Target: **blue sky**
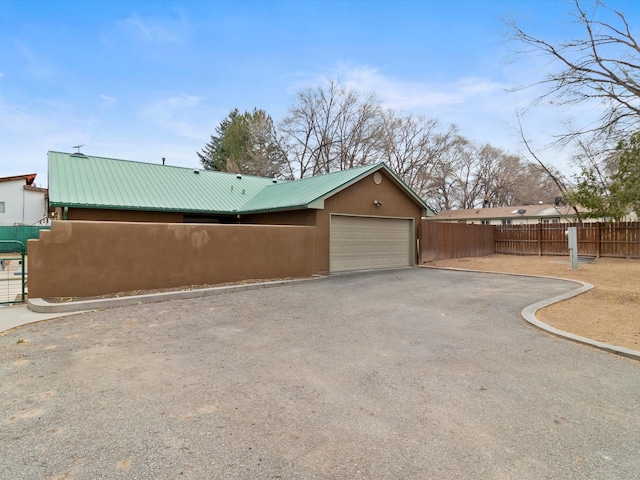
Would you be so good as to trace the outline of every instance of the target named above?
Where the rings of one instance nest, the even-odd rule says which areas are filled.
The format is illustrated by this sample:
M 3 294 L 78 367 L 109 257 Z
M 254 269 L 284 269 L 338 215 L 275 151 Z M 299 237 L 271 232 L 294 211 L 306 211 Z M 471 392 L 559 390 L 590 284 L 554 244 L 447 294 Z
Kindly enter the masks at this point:
M 84 144 L 82 151 L 87 154 L 159 163 L 164 156 L 171 165 L 198 167 L 197 153 L 231 109 L 265 109 L 277 122 L 283 118 L 299 90 L 335 80 L 365 93 L 374 91 L 385 106 L 439 120 L 444 128 L 455 123 L 463 136 L 479 143 L 488 143 L 513 153 L 523 152 L 515 116 L 537 93 L 535 88 L 511 94 L 506 90 L 542 77 L 546 63 L 542 58 L 515 55 L 518 45 L 510 42 L 502 19 L 514 18 L 525 30 L 549 40 L 563 40 L 577 33 L 569 13 L 573 11 L 571 3 L 563 0 L 301 1 L 5 1 L 0 1 L 0 176 L 36 172 L 38 185 L 46 186 L 46 151 L 73 151 L 73 145 Z M 587 118 L 590 112 L 541 106 L 523 117 L 525 131 L 544 160 L 562 167 L 569 153 L 542 148 L 570 117 Z M 608 5 L 623 11 L 632 25 L 640 25 L 640 8 L 633 1 L 609 0 Z

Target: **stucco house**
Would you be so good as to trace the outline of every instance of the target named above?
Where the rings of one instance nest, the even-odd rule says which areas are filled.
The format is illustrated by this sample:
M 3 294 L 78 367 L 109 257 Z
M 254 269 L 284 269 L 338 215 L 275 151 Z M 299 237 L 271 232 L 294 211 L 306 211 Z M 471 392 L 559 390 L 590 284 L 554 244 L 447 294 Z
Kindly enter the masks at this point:
M 548 223 L 574 223 L 578 221 L 576 213 L 573 207 L 559 203 L 560 204 L 543 204 L 488 208 L 445 210 L 438 212 L 436 215 L 425 219 L 431 221 L 475 224 L 498 225 L 514 225 Z M 603 221 L 600 219 L 590 219 L 582 218 L 582 222 L 592 222 Z M 584 208 L 578 207 L 579 212 L 584 213 Z
M 19 175 L 0 178 L 0 226 L 31 225 L 42 225 L 48 223 L 47 189 L 35 186 L 36 173 L 31 174 Z
M 49 205 L 58 220 L 78 220 L 135 222 L 299 225 L 316 227 L 316 272 L 321 273 L 366 269 L 410 266 L 416 264 L 418 231 L 421 219 L 435 214 L 424 201 L 383 163 L 295 181 L 290 181 L 84 155 L 49 151 Z

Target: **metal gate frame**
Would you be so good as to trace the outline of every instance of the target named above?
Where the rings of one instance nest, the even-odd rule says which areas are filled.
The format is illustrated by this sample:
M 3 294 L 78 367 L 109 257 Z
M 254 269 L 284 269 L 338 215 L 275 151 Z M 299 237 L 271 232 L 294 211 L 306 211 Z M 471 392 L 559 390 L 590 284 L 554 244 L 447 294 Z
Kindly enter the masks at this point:
M 25 257 L 25 246 L 22 242 L 15 240 L 0 240 L 0 246 L 8 244 L 19 245 L 21 257 L 20 256 L 21 264 L 21 291 L 20 300 L 0 301 L 0 305 L 8 304 L 23 303 L 25 302 L 26 279 L 25 270 L 26 272 Z M 0 253 L 0 260 L 14 260 L 18 258 L 14 257 L 4 257 L 2 253 Z M 8 283 L 11 280 L 7 280 Z

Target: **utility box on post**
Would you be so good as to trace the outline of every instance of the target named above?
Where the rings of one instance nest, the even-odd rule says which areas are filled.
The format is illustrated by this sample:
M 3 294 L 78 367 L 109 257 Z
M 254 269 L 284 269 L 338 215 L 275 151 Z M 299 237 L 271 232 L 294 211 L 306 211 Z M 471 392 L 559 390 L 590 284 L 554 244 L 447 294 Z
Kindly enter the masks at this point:
M 571 261 L 572 269 L 578 269 L 578 250 L 577 231 L 577 227 L 568 227 L 567 232 L 568 241 L 568 245 L 570 256 Z

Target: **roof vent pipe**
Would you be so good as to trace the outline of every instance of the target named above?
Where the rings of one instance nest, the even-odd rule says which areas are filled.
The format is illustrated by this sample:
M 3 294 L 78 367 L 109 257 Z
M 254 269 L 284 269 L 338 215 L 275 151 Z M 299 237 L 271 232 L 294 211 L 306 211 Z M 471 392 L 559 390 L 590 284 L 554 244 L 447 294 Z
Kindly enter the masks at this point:
M 241 174 L 237 174 L 236 177 L 237 179 L 241 179 L 242 177 L 242 175 Z
M 197 169 L 194 169 L 193 172 L 194 174 L 198 174 L 201 172 Z
M 165 161 L 166 161 L 165 157 L 162 157 L 162 165 L 165 165 Z

